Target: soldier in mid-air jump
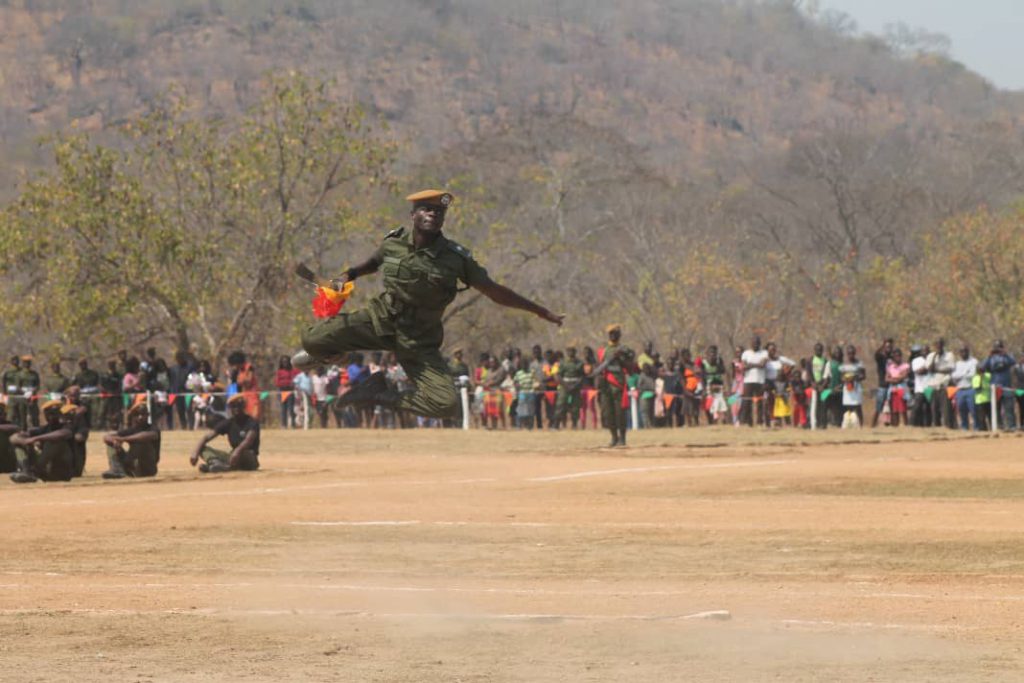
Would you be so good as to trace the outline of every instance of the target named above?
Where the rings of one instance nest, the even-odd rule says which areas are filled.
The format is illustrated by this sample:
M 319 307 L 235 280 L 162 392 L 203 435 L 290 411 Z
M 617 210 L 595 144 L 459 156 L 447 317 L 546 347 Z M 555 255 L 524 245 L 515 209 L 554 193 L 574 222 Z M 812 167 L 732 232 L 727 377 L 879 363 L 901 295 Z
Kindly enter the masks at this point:
M 560 326 L 564 317 L 493 281 L 468 250 L 442 234 L 446 212 L 454 198 L 449 192 L 428 190 L 407 197 L 411 204 L 411 229 L 400 227 L 387 234 L 381 245 L 369 259 L 349 269 L 333 282 L 337 288 L 360 277 L 382 270 L 384 292 L 370 301 L 366 308 L 349 313 L 341 313 L 311 326 L 302 335 L 302 350 L 293 357 L 292 365 L 301 370 L 336 361 L 347 351 L 380 349 L 393 351 L 408 376 L 415 384 L 415 390 L 399 395 L 389 390 L 383 372 L 376 373 L 339 399 L 340 403 L 372 402 L 430 417 L 447 418 L 457 413 L 458 401 L 449 369 L 440 351 L 443 338 L 442 318 L 445 308 L 457 297 L 460 282 L 479 291 L 498 304 L 527 311 Z

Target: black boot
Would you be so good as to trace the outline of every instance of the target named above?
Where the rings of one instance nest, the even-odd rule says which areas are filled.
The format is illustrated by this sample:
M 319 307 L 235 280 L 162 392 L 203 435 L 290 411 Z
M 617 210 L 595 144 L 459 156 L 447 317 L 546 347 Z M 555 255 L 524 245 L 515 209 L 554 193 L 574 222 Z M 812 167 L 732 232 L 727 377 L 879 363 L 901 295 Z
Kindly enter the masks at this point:
M 613 428 L 610 430 L 612 438 L 608 446 L 610 449 L 619 445 L 618 432 L 616 429 Z
M 34 473 L 33 460 L 32 454 L 25 454 L 25 456 L 17 459 L 17 470 L 9 475 L 12 482 L 19 483 L 34 483 L 40 480 Z
M 618 443 L 617 442 L 618 447 L 626 447 L 626 429 L 619 430 Z
M 101 474 L 102 478 L 107 479 L 118 479 L 125 478 L 127 474 L 124 469 L 121 459 L 121 450 L 108 447 L 108 461 L 109 469 Z

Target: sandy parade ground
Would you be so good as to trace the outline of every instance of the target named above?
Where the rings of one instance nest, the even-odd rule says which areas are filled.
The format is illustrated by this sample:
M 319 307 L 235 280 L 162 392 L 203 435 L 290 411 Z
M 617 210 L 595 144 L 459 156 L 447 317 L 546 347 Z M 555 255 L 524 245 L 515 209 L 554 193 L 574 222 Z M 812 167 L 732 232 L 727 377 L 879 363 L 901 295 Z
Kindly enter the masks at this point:
M 196 434 L 165 433 L 160 475 L 154 480 L 102 481 L 102 443 L 93 434 L 86 477 L 69 484 L 0 485 L 4 540 L 0 564 L 0 681 L 1022 681 L 1024 671 L 1024 439 L 914 430 L 802 432 L 701 428 L 633 433 L 630 449 L 604 449 L 604 432 L 264 431 L 260 472 L 200 476 L 186 462 Z

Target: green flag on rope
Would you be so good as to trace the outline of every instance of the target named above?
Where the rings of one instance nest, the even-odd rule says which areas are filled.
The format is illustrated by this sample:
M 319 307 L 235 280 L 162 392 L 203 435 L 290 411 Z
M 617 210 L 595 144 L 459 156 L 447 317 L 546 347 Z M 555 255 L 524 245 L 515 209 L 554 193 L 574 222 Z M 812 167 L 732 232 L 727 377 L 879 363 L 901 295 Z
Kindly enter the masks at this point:
M 824 401 L 828 400 L 832 393 L 832 389 L 826 389 L 821 392 L 821 400 Z
M 123 400 L 123 406 L 124 408 L 128 408 L 131 402 L 132 398 L 130 394 L 123 394 L 122 398 Z
M 185 394 L 185 400 L 186 410 L 189 410 L 192 402 L 195 396 L 194 394 Z
M 734 395 L 732 395 L 727 398 L 727 402 L 730 406 L 735 404 L 739 399 L 740 398 Z
M 933 393 L 934 393 L 934 388 L 932 387 L 926 387 L 923 391 L 923 392 L 925 396 L 928 401 L 931 401 Z
M 266 400 L 268 397 L 270 392 L 268 391 L 262 391 L 260 395 L 260 400 Z
M 1024 396 L 1024 389 L 1016 389 L 1015 391 L 1015 395 L 1019 397 L 1020 396 Z
M 328 395 L 325 399 L 325 403 L 329 404 L 335 400 L 336 396 L 330 395 Z

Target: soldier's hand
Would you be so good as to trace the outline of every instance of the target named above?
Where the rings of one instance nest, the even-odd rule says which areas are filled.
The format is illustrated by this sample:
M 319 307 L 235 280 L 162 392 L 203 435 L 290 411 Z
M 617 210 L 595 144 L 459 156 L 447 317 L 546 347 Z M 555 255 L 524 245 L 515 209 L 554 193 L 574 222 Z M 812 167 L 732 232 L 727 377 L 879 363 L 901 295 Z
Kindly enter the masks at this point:
M 565 317 L 565 314 L 556 314 L 545 308 L 544 308 L 539 315 L 542 318 L 559 326 L 561 326 Z
M 199 458 L 198 454 L 195 453 L 194 452 L 190 458 L 190 464 L 191 466 L 195 466 L 198 462 Z
M 348 277 L 347 273 L 343 273 L 343 274 L 337 277 L 331 279 L 331 284 L 333 288 L 337 291 L 341 291 L 345 283 L 348 282 Z

